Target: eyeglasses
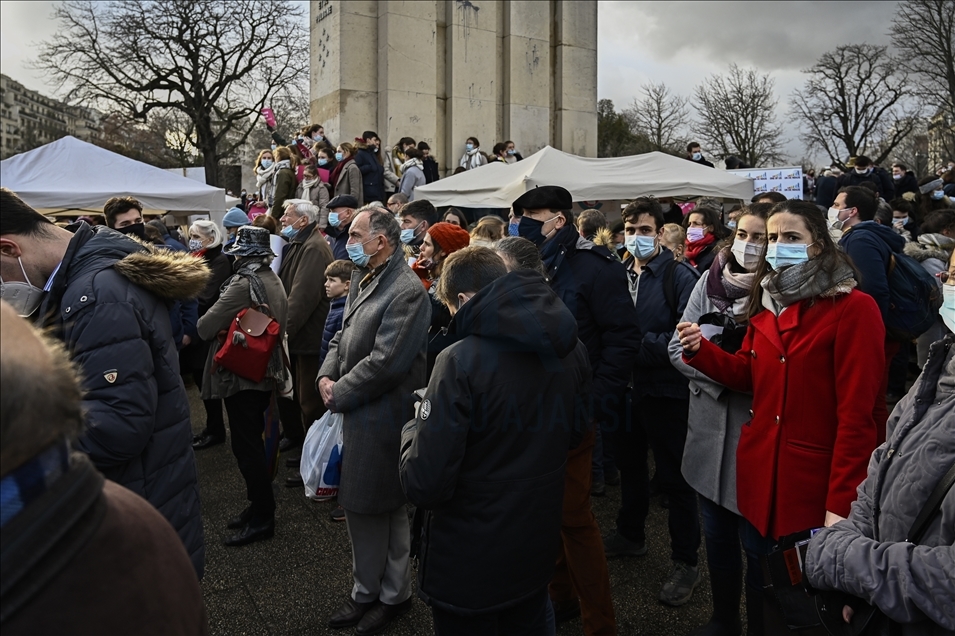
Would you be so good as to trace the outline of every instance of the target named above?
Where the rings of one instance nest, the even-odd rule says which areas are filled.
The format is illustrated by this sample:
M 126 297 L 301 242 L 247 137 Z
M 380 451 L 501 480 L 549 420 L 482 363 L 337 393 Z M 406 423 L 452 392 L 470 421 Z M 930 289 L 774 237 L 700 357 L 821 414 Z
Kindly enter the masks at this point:
M 941 283 L 946 284 L 950 280 L 955 281 L 950 273 L 946 271 L 936 273 L 936 277 L 939 279 Z

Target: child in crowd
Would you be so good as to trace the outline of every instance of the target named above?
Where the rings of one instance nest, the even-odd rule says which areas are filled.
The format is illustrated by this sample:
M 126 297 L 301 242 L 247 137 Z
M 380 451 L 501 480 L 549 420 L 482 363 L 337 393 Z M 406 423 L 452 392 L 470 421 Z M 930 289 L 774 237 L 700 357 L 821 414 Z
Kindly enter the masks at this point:
M 350 287 L 350 281 L 352 273 L 355 269 L 355 265 L 349 260 L 335 260 L 325 269 L 325 291 L 331 303 L 324 330 L 319 363 L 323 363 L 328 351 L 330 342 L 336 333 L 341 330 L 345 305 Z
M 684 261 L 684 256 L 686 233 L 681 225 L 673 223 L 668 223 L 663 226 L 662 244 L 673 252 L 675 259 L 679 262 Z

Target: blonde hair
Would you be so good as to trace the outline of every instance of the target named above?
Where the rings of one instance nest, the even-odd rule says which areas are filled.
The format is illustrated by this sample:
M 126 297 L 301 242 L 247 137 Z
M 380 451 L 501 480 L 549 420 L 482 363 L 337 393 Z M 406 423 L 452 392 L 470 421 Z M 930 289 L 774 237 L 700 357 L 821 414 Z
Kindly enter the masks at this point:
M 262 157 L 263 159 L 264 154 L 268 153 L 268 154 L 272 155 L 274 162 L 275 155 L 271 149 L 265 149 L 260 151 L 256 160 L 255 163 L 254 169 L 258 169 L 261 165 Z
M 497 241 L 504 237 L 506 226 L 505 222 L 497 216 L 490 215 L 481 218 L 470 233 L 471 239 L 483 239 L 492 242 Z
M 349 156 L 354 156 L 355 152 L 356 152 L 355 147 L 353 144 L 346 142 L 342 142 L 336 147 L 340 149 Z
M 666 223 L 662 229 L 663 232 L 661 240 L 667 248 L 674 252 L 677 261 L 683 261 L 683 251 L 685 246 L 686 236 L 685 230 L 681 225 L 673 223 Z
M 298 164 L 298 157 L 293 153 L 289 147 L 285 146 L 279 146 L 273 153 L 276 162 L 285 160 L 289 160 L 291 167 L 295 168 Z

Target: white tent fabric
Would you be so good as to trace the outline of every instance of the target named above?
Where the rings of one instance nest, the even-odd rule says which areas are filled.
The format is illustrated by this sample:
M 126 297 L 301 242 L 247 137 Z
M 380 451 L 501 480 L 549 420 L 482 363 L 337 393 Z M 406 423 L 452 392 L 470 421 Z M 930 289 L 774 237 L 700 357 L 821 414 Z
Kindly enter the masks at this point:
M 149 210 L 180 212 L 224 212 L 226 208 L 224 189 L 209 186 L 126 157 L 72 137 L 68 136 L 0 162 L 0 185 L 13 191 L 29 205 L 45 213 L 75 210 L 77 214 L 93 211 L 100 211 L 107 200 L 114 196 L 133 196 Z
M 752 180 L 658 152 L 615 158 L 587 158 L 569 154 L 548 146 L 514 165 L 495 162 L 415 189 L 415 198 L 426 199 L 436 206 L 509 208 L 514 200 L 529 189 L 544 185 L 559 185 L 569 190 L 574 201 L 627 200 L 651 194 L 657 197 L 686 196 L 708 196 L 749 201 L 754 193 Z

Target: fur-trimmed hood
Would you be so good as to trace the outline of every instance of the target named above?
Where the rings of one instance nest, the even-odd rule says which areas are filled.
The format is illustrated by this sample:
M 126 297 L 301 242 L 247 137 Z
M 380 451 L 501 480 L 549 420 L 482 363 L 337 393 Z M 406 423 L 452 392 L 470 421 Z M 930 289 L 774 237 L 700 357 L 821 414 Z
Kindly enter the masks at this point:
M 103 226 L 90 227 L 83 223 L 81 227 L 71 227 L 81 242 L 69 262 L 69 278 L 79 277 L 87 272 L 111 267 L 129 281 L 166 301 L 178 301 L 195 299 L 202 292 L 210 275 L 209 268 L 202 259 L 187 252 L 177 252 L 141 242 L 129 236 Z
M 951 240 L 941 235 L 933 234 L 921 234 L 919 238 L 918 242 L 907 242 L 904 248 L 904 253 L 919 262 L 934 258 L 947 263 L 953 249 L 944 247 L 939 243 L 946 242 L 951 242 Z
M 599 245 L 607 248 L 612 253 L 616 253 L 616 247 L 613 240 L 613 233 L 607 228 L 600 228 L 591 240 L 595 245 Z

